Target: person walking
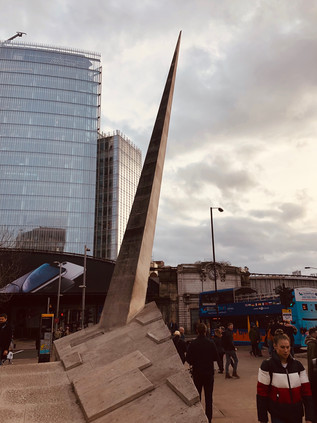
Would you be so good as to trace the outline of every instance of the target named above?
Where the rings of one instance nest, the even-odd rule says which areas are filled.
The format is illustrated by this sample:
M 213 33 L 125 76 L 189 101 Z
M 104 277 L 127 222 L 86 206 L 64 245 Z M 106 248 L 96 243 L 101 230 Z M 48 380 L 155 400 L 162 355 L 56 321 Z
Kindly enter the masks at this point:
M 218 373 L 222 374 L 224 372 L 224 368 L 223 359 L 225 353 L 224 352 L 223 344 L 222 339 L 222 333 L 220 328 L 216 328 L 214 331 L 214 336 L 213 340 L 216 346 L 219 358 L 219 366 Z
M 181 339 L 185 341 L 185 331 L 184 327 L 179 327 L 180 337 Z
M 9 324 L 8 325 L 8 320 L 7 316 L 4 312 L 3 314 L 0 314 L 0 365 L 2 365 L 4 359 L 5 360 L 6 360 L 12 338 L 12 330 Z
M 269 324 L 267 328 L 266 336 L 267 342 L 268 350 L 270 357 L 272 356 L 273 352 L 273 341 L 274 337 L 273 334 L 273 330 L 274 320 L 270 320 Z
M 294 357 L 295 352 L 294 347 L 295 342 L 294 335 L 298 334 L 297 333 L 297 328 L 289 322 L 284 320 L 282 328 L 285 334 L 287 334 L 290 339 L 291 346 L 291 350 L 290 352 L 293 357 Z
M 317 327 L 309 328 L 309 333 L 306 338 L 305 342 L 307 346 L 307 355 L 308 373 L 308 377 L 311 385 L 313 402 L 314 404 L 314 423 L 317 423 Z
M 239 378 L 241 377 L 237 374 L 238 358 L 236 353 L 236 349 L 234 345 L 233 336 L 233 323 L 229 323 L 227 324 L 227 328 L 225 331 L 222 336 L 223 346 L 226 358 L 225 369 L 225 378 L 228 379 L 233 377 L 235 378 Z M 233 361 L 233 372 L 232 377 L 229 373 L 229 366 Z
M 306 423 L 311 423 L 313 418 L 313 407 L 311 390 L 307 374 L 305 369 L 301 362 L 293 358 L 290 352 L 291 346 L 289 336 L 283 333 L 275 336 L 273 342 L 274 350 L 271 358 L 263 361 L 259 369 L 257 387 L 257 407 L 258 421 L 262 423 L 268 422 L 268 413 L 270 413 L 272 423 L 301 423 L 303 415 L 303 406 L 305 410 Z
M 184 364 L 186 360 L 187 346 L 185 341 L 181 338 L 181 334 L 180 331 L 176 330 L 174 333 L 173 342 L 179 355 L 181 359 L 183 364 Z
M 249 353 L 254 355 L 254 357 L 261 356 L 262 356 L 262 354 L 259 348 L 259 344 L 261 339 L 259 329 L 254 322 L 251 323 L 251 327 L 249 333 L 249 337 L 251 344 L 252 351 Z
M 214 380 L 214 361 L 217 361 L 220 365 L 217 350 L 215 344 L 211 339 L 207 338 L 207 326 L 203 323 L 199 323 L 196 328 L 198 336 L 195 340 L 190 343 L 187 355 L 187 361 L 192 367 L 193 380 L 201 400 L 202 387 L 204 388 L 205 400 L 205 412 L 209 422 L 210 423 L 212 419 L 213 410 L 212 409 L 212 403 Z

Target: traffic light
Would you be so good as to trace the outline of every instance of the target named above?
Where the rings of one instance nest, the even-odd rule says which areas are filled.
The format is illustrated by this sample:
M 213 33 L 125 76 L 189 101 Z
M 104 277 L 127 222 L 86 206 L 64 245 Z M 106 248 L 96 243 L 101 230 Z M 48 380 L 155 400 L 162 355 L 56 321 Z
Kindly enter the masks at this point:
M 282 289 L 279 290 L 280 300 L 282 305 L 286 308 L 292 307 L 294 303 L 293 294 L 293 289 L 288 287 L 283 286 Z

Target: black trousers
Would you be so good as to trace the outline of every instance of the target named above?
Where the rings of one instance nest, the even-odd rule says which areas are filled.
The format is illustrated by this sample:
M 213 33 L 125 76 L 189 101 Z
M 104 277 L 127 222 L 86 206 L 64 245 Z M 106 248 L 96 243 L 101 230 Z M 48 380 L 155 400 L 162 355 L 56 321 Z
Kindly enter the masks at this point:
M 212 404 L 213 400 L 212 399 L 213 393 L 214 379 L 214 375 L 201 375 L 193 374 L 193 380 L 201 400 L 201 396 L 202 388 L 204 388 L 205 400 L 206 407 L 205 408 L 205 412 L 209 422 L 211 422 L 212 418 L 213 411 L 212 408 Z

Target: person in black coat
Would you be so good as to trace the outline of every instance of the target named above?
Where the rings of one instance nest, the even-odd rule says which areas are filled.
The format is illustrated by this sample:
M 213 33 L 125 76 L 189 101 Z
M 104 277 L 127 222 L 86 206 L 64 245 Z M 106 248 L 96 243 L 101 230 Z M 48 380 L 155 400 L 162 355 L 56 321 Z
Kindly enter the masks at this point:
M 3 313 L 4 314 L 0 314 L 0 365 L 2 365 L 2 360 L 5 360 L 8 353 L 10 344 L 12 339 L 12 330 L 8 323 L 7 319 L 7 315 Z
M 224 352 L 223 344 L 222 339 L 222 333 L 220 328 L 216 328 L 214 331 L 214 335 L 213 340 L 216 346 L 219 358 L 220 367 L 219 368 L 218 373 L 222 374 L 224 372 L 224 368 L 223 359 L 225 353 Z
M 187 347 L 186 342 L 181 338 L 181 334 L 178 330 L 174 332 L 174 335 L 173 342 L 179 355 L 181 359 L 183 364 L 185 363 L 186 359 Z
M 229 323 L 228 322 L 226 331 L 224 332 L 222 336 L 223 346 L 225 353 L 226 357 L 225 372 L 225 378 L 228 379 L 233 377 L 235 378 L 239 378 L 241 377 L 237 374 L 238 358 L 236 353 L 236 349 L 234 345 L 233 334 L 233 323 Z M 229 366 L 233 361 L 233 372 L 232 377 L 229 373 Z
M 209 423 L 212 419 L 212 400 L 214 380 L 214 361 L 218 362 L 219 367 L 221 366 L 215 343 L 206 337 L 207 332 L 207 328 L 205 324 L 199 323 L 196 328 L 198 336 L 195 340 L 190 343 L 187 354 L 187 361 L 192 367 L 193 380 L 201 399 L 202 388 L 204 388 L 206 406 L 205 410 Z

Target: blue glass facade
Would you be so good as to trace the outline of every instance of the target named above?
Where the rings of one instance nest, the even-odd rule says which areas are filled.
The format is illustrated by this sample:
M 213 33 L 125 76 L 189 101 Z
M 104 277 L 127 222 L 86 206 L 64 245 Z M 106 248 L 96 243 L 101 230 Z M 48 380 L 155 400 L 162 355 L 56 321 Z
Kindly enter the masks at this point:
M 0 43 L 0 229 L 8 242 L 8 246 L 83 253 L 85 245 L 93 251 L 95 200 L 97 139 L 100 115 L 101 73 L 101 59 L 99 54 L 54 47 L 11 42 Z

